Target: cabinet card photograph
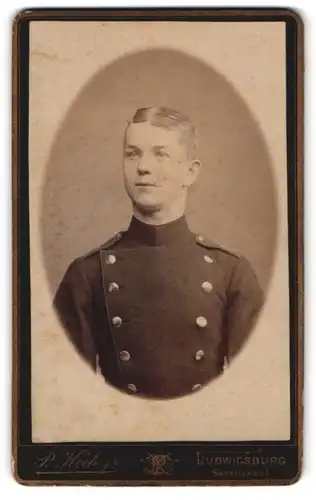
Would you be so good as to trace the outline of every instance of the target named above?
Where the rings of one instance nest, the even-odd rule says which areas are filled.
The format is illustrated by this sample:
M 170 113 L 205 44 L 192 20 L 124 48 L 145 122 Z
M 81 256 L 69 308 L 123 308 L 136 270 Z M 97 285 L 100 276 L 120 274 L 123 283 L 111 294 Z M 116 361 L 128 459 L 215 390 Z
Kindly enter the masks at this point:
M 292 483 L 298 478 L 300 467 L 302 328 L 302 197 L 302 21 L 296 13 L 286 9 L 188 10 L 35 9 L 19 13 L 14 23 L 13 148 L 15 262 L 15 313 L 14 421 L 15 477 L 23 483 L 106 484 L 222 484 Z

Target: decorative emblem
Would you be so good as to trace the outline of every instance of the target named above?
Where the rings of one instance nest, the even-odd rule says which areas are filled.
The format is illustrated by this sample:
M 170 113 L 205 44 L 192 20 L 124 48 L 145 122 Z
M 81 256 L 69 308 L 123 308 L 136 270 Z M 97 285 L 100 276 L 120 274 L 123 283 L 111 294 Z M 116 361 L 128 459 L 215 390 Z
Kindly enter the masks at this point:
M 167 475 L 172 475 L 174 472 L 174 464 L 180 460 L 171 458 L 171 453 L 161 454 L 154 454 L 150 453 L 145 457 L 147 458 L 140 460 L 146 464 L 146 466 L 143 470 L 146 475 L 160 476 Z

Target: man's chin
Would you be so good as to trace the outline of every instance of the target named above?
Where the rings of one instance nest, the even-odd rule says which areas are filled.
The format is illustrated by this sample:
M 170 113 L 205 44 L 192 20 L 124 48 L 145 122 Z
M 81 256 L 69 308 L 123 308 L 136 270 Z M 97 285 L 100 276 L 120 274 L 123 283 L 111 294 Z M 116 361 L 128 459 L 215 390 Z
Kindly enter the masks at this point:
M 134 207 L 136 208 L 138 212 L 145 215 L 149 215 L 155 213 L 160 210 L 161 206 L 160 204 L 148 203 L 150 202 L 146 203 L 145 202 L 141 203 L 139 201 L 133 203 Z

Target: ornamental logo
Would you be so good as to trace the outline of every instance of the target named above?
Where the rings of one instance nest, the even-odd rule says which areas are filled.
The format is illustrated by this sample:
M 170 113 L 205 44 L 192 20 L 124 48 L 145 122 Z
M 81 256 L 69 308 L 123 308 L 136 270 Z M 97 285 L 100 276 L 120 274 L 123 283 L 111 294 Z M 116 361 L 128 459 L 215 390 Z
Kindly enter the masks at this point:
M 140 460 L 146 464 L 146 466 L 143 470 L 146 475 L 160 476 L 167 475 L 172 475 L 174 472 L 174 464 L 179 461 L 171 458 L 171 453 L 165 454 L 153 454 L 149 453 L 144 459 Z

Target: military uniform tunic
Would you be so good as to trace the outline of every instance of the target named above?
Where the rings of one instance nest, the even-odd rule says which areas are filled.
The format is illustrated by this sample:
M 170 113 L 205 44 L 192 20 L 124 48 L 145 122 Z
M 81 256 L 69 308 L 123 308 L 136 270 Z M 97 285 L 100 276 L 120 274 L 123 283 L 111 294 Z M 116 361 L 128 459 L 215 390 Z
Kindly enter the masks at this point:
M 163 226 L 150 226 L 133 217 L 127 231 L 121 233 L 97 249 L 73 261 L 69 267 L 57 291 L 54 303 L 66 331 L 79 352 L 95 370 L 99 369 L 110 384 L 128 393 L 153 398 L 170 398 L 182 396 L 197 390 L 222 373 L 224 365 L 230 361 L 240 349 L 248 337 L 263 303 L 263 295 L 256 277 L 248 261 L 191 232 L 184 216 Z

